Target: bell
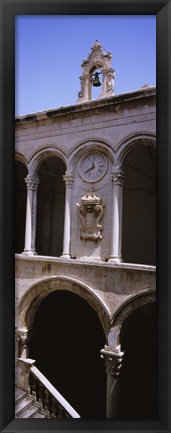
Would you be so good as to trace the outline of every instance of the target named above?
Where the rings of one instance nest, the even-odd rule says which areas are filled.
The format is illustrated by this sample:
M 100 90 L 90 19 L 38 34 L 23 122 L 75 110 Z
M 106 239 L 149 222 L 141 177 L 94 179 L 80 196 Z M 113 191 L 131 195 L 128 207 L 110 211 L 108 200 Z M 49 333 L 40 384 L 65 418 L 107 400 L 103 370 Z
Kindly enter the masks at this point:
M 94 76 L 91 81 L 93 86 L 96 87 L 102 86 L 101 85 L 99 78 L 99 73 L 97 72 L 95 72 Z

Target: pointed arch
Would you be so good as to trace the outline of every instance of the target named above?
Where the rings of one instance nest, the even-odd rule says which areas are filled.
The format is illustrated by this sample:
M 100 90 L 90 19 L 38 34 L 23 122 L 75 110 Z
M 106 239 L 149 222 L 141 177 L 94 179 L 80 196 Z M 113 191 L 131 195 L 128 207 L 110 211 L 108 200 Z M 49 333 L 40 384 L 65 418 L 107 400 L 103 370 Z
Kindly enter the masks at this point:
M 112 339 L 112 344 L 115 348 L 116 347 L 120 344 L 120 338 L 122 330 L 122 328 L 124 325 L 125 321 L 132 312 L 138 308 L 150 302 L 155 302 L 156 298 L 156 293 L 155 289 L 146 289 L 144 290 L 139 292 L 135 294 L 128 296 L 119 306 L 114 312 L 111 319 L 112 326 L 110 332 L 109 339 Z

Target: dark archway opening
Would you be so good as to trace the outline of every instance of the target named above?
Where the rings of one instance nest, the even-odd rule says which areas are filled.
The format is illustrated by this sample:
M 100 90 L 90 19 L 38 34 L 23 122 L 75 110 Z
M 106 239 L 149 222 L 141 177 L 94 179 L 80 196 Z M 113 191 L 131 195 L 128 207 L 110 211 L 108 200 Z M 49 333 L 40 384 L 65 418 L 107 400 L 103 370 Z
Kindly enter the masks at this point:
M 37 222 L 36 245 L 36 250 L 39 255 L 56 256 L 61 256 L 63 249 L 63 238 L 64 218 L 65 196 L 65 185 L 62 177 L 65 173 L 66 169 L 64 162 L 58 157 L 50 157 L 43 162 L 38 170 L 38 174 L 40 182 L 38 189 L 37 208 Z
M 124 262 L 144 264 L 155 265 L 156 263 L 156 153 L 155 149 L 149 146 L 144 146 L 138 145 L 128 153 L 124 161 L 123 166 L 125 177 L 123 195 L 123 247 L 122 249 Z
M 34 338 L 30 341 L 29 356 L 36 360 L 36 365 L 40 370 L 72 406 L 79 414 L 81 418 L 90 419 L 98 419 L 106 417 L 106 374 L 103 361 L 100 357 L 100 350 L 104 347 L 105 341 L 104 332 L 100 321 L 97 315 L 87 302 L 77 295 L 67 291 L 55 291 L 48 295 L 41 303 L 34 320 Z
M 27 170 L 23 163 L 19 161 L 16 161 L 15 164 L 15 252 L 20 254 L 24 251 L 25 231 L 26 209 L 27 188 L 26 187 L 25 179 L 27 175 Z
M 120 379 L 120 414 L 122 419 L 152 419 L 156 418 L 157 406 L 156 369 L 156 356 L 157 352 L 156 347 L 156 323 L 155 319 L 156 315 L 156 304 L 152 302 L 135 310 L 125 322 L 121 336 L 121 346 L 124 353 L 123 364 Z

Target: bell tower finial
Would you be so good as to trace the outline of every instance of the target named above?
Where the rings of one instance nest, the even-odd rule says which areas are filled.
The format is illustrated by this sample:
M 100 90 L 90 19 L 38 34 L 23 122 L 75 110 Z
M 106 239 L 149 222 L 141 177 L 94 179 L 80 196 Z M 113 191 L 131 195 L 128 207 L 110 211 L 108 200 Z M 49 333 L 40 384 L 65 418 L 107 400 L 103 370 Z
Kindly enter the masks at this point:
M 114 86 L 115 72 L 111 65 L 112 54 L 109 50 L 107 54 L 97 39 L 93 45 L 90 53 L 87 58 L 88 59 L 83 59 L 81 66 L 82 68 L 82 75 L 80 76 L 81 88 L 78 94 L 78 103 L 86 102 L 92 99 L 92 86 L 97 87 L 101 85 L 99 77 L 99 74 L 102 74 L 102 91 L 98 99 L 114 95 Z M 101 72 L 97 72 L 98 69 Z

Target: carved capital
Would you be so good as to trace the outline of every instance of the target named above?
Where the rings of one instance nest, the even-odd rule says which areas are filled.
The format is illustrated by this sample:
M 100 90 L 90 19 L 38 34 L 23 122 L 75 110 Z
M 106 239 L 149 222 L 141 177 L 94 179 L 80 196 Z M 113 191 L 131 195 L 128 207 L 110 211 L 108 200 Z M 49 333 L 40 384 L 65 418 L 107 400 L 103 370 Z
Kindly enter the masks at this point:
M 29 332 L 27 328 L 20 328 L 22 329 L 18 329 L 18 339 L 19 343 L 23 346 L 26 346 L 28 341 L 28 334 Z
M 18 329 L 17 334 L 17 338 L 19 345 L 19 351 L 20 355 L 19 356 L 23 358 L 27 358 L 28 345 L 29 335 L 29 331 L 28 329 L 24 327 L 25 328 Z
M 37 175 L 35 174 L 33 175 L 27 175 L 27 178 L 26 176 L 25 181 L 27 186 L 27 190 L 32 190 L 36 191 L 38 188 L 39 182 L 40 182 Z
M 65 172 L 67 173 L 64 175 L 63 174 L 63 179 L 65 183 L 66 188 L 72 188 L 74 180 L 74 176 L 69 173 Z
M 119 351 L 119 352 L 110 351 L 106 345 L 105 348 L 101 350 L 101 357 L 105 359 L 106 372 L 111 375 L 116 377 L 117 378 L 119 376 L 122 365 L 122 361 L 124 353 Z
M 124 172 L 121 170 L 115 170 L 117 171 L 113 171 L 111 175 L 113 185 L 118 185 L 123 187 L 124 183 Z

